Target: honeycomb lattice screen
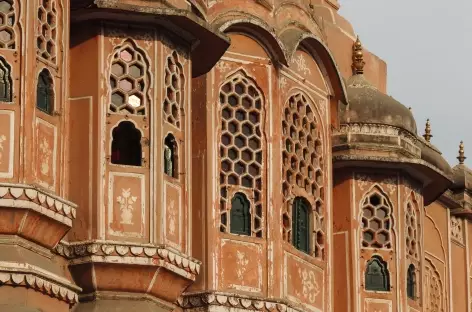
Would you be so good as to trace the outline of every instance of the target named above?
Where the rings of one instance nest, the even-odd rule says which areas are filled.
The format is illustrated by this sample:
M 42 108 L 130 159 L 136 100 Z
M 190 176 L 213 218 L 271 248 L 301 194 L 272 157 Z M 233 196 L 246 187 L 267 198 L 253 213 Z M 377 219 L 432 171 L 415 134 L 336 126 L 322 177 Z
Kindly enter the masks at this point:
M 41 0 L 38 10 L 38 22 L 37 51 L 38 55 L 44 59 L 53 63 L 56 63 L 57 47 L 57 33 L 58 35 L 57 14 L 56 1 L 52 0 Z
M 111 102 L 109 108 L 110 112 L 140 115 L 146 115 L 146 93 L 148 81 L 146 78 L 147 65 L 142 54 L 128 44 L 117 49 L 114 53 L 111 68 L 110 82 L 111 94 Z
M 263 161 L 261 123 L 263 99 L 260 92 L 254 83 L 243 75 L 239 74 L 223 84 L 219 93 L 222 131 L 220 142 L 220 211 L 221 217 L 220 228 L 221 232 L 227 232 L 229 228 L 228 222 L 232 222 L 228 217 L 229 206 L 231 202 L 228 192 L 228 186 L 236 186 L 241 189 L 249 191 L 254 197 L 249 199 L 251 203 L 251 235 L 258 237 L 263 237 L 263 206 L 262 201 L 263 179 Z
M 411 201 L 407 203 L 406 216 L 406 242 L 407 254 L 415 260 L 419 260 L 419 244 L 418 246 L 419 241 L 418 239 L 420 231 L 419 226 L 416 209 L 415 205 Z
M 378 192 L 374 191 L 366 196 L 363 201 L 362 208 L 362 247 L 381 248 L 392 248 L 391 235 L 392 220 L 391 219 L 391 209 L 389 204 L 387 198 Z
M 14 28 L 16 15 L 15 14 L 15 10 L 12 1 L 2 0 L 0 3 L 0 48 L 5 49 L 15 49 L 16 46 L 15 41 L 15 32 Z
M 183 69 L 176 52 L 174 51 L 167 59 L 165 67 L 165 73 L 164 78 L 166 91 L 163 105 L 164 119 L 169 123 L 180 129 L 181 125 L 181 112 L 183 109 L 182 105 L 183 101 L 183 92 L 184 80 Z
M 282 126 L 284 145 L 282 156 L 283 160 L 283 193 L 284 197 L 283 216 L 283 238 L 288 242 L 292 242 L 292 207 L 294 198 L 303 194 L 308 198 L 314 198 L 314 207 L 311 207 L 311 220 L 313 220 L 313 235 L 311 241 L 313 255 L 317 258 L 324 258 L 324 245 L 325 235 L 324 212 L 323 164 L 322 145 L 321 137 L 319 129 L 319 125 L 316 119 L 312 105 L 305 95 L 299 93 L 290 97 L 285 106 Z M 298 195 L 293 193 L 294 189 L 298 189 Z

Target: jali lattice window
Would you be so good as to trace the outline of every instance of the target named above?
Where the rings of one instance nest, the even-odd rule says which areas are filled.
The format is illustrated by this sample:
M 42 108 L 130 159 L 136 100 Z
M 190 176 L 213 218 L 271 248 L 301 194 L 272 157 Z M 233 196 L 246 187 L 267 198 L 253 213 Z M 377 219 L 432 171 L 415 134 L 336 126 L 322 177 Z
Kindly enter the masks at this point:
M 292 219 L 292 231 L 293 235 L 292 242 L 295 247 L 300 250 L 308 254 L 310 250 L 310 217 L 311 207 L 307 200 L 303 198 L 295 198 L 292 210 L 293 214 Z
M 12 0 L 2 0 L 0 3 L 0 48 L 7 49 L 15 49 L 15 32 L 14 27 L 16 15 L 15 17 L 15 11 Z
M 411 299 L 415 300 L 416 298 L 416 270 L 414 265 L 412 264 L 409 265 L 407 272 L 407 296 Z
M 38 17 L 37 45 L 37 51 L 38 55 L 45 59 L 54 63 L 56 62 L 57 46 L 57 15 L 56 0 L 39 0 Z
M 406 230 L 406 244 L 407 254 L 414 259 L 419 260 L 419 252 L 418 247 L 420 226 L 418 217 L 417 216 L 416 208 L 412 202 L 408 202 L 406 209 L 406 218 L 405 222 Z
M 251 233 L 251 224 L 250 205 L 249 201 L 244 194 L 240 193 L 236 193 L 231 201 L 231 209 L 230 218 L 231 222 L 230 227 L 230 232 L 234 234 L 245 235 L 249 236 Z
M 371 291 L 390 291 L 390 281 L 389 272 L 387 267 L 387 263 L 382 260 L 379 256 L 374 256 L 368 261 L 365 273 L 365 289 Z
M 443 294 L 442 283 L 438 272 L 435 267 L 431 262 L 432 261 L 427 260 L 425 266 L 424 284 L 425 284 L 424 290 L 425 306 L 427 312 L 443 312 Z
M 257 237 L 262 237 L 262 224 L 263 215 L 262 196 L 263 180 L 262 161 L 263 155 L 261 143 L 262 139 L 261 129 L 262 97 L 254 82 L 250 80 L 241 74 L 238 74 L 222 85 L 220 95 L 222 131 L 220 142 L 220 156 L 221 160 L 220 171 L 220 213 L 221 217 L 220 228 L 221 232 L 227 232 L 228 222 L 228 186 L 245 188 L 253 194 L 252 202 L 253 206 L 251 228 L 251 234 Z
M 313 239 L 314 245 L 313 255 L 318 258 L 324 258 L 324 238 L 325 232 L 323 204 L 324 197 L 323 178 L 323 167 L 322 144 L 318 124 L 311 103 L 304 94 L 299 93 L 290 97 L 284 110 L 284 118 L 282 124 L 284 147 L 282 156 L 283 158 L 283 193 L 284 197 L 283 218 L 283 238 L 288 242 L 293 243 L 292 225 L 294 224 L 292 220 L 292 202 L 295 195 L 291 192 L 296 188 L 303 191 L 308 195 L 314 197 L 315 203 L 310 214 L 314 220 L 313 227 Z
M 111 94 L 111 102 L 109 108 L 110 112 L 127 114 L 146 115 L 147 92 L 149 80 L 147 74 L 147 63 L 141 53 L 130 44 L 127 44 L 115 50 L 111 66 L 110 82 Z
M 53 80 L 48 70 L 44 69 L 40 72 L 38 77 L 37 88 L 37 92 L 36 107 L 40 110 L 48 114 L 52 114 L 54 106 L 54 87 Z
M 391 235 L 391 228 L 392 224 L 391 215 L 391 209 L 387 199 L 380 193 L 375 191 L 366 196 L 363 201 L 362 210 L 362 247 L 383 248 L 392 248 Z
M 163 106 L 164 117 L 167 122 L 180 129 L 181 121 L 181 109 L 182 111 L 184 78 L 183 69 L 176 52 L 174 51 L 167 59 L 165 69 L 165 76 L 164 78 L 166 91 Z
M 9 64 L 1 57 L 0 58 L 0 101 L 7 102 L 11 102 L 12 88 L 12 84 Z

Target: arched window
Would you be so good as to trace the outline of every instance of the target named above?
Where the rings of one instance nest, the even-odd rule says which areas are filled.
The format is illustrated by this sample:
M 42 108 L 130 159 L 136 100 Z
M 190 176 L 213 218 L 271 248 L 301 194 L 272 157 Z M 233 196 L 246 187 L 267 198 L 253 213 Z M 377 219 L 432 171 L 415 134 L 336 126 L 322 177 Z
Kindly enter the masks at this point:
M 373 256 L 371 260 L 368 261 L 365 273 L 365 289 L 371 291 L 390 291 L 390 287 L 389 274 L 386 263 L 381 258 L 377 256 Z
M 311 254 L 318 259 L 323 259 L 325 254 L 324 242 L 325 238 L 324 187 L 324 162 L 322 145 L 322 126 L 317 117 L 314 103 L 303 93 L 298 92 L 288 98 L 285 104 L 282 122 L 283 144 L 282 156 L 283 162 L 283 171 L 282 190 L 284 198 L 284 203 L 282 213 L 282 231 L 283 239 L 288 242 L 293 241 L 296 232 L 292 227 L 291 215 L 294 215 L 292 202 L 297 190 L 305 192 L 313 199 L 314 205 L 310 211 L 312 215 L 313 225 L 310 231 L 312 246 Z
M 175 139 L 173 135 L 172 134 L 168 134 L 165 139 L 164 142 L 164 170 L 165 174 L 172 177 L 177 178 L 177 167 L 178 163 L 177 158 L 178 160 L 177 149 L 177 144 Z
M 263 140 L 263 112 L 262 108 L 263 100 L 262 94 L 254 82 L 242 72 L 230 78 L 221 86 L 219 94 L 221 126 L 221 134 L 219 142 L 220 168 L 220 232 L 226 232 L 231 231 L 227 224 L 231 198 L 228 197 L 228 187 L 245 189 L 252 193 L 253 197 L 252 230 L 251 235 L 258 237 L 263 237 L 263 200 L 264 178 L 263 159 L 264 155 Z
M 362 247 L 379 248 L 392 248 L 392 242 L 391 233 L 392 227 L 391 208 L 386 197 L 377 191 L 374 191 L 364 198 L 362 206 Z
M 37 100 L 36 107 L 40 110 L 48 114 L 52 114 L 53 109 L 54 105 L 54 95 L 53 80 L 49 72 L 44 68 L 40 73 L 38 77 L 37 88 Z
M 310 212 L 311 208 L 309 204 L 306 199 L 302 198 L 296 198 L 293 203 L 292 214 L 292 244 L 298 249 L 308 254 L 310 250 Z
M 244 194 L 240 193 L 236 193 L 233 197 L 231 201 L 230 224 L 230 233 L 251 236 L 251 224 L 250 207 L 250 203 Z
M 141 166 L 142 157 L 141 134 L 139 130 L 135 126 L 132 122 L 126 121 L 122 121 L 117 127 L 113 129 L 112 136 L 113 136 L 111 162 L 114 164 L 126 165 L 135 166 Z
M 415 266 L 412 264 L 410 264 L 410 265 L 407 272 L 407 296 L 411 299 L 415 300 L 416 298 L 416 273 Z
M 7 102 L 11 102 L 11 82 L 10 67 L 6 61 L 1 57 L 0 58 L 0 101 Z

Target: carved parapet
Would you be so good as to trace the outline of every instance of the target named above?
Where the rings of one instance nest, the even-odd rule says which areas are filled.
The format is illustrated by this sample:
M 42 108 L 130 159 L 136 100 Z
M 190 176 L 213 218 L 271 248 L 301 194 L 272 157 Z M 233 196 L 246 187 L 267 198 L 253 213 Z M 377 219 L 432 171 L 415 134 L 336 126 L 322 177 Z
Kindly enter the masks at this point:
M 72 305 L 76 304 L 78 301 L 78 294 L 81 290 L 81 289 L 62 277 L 56 275 L 36 266 L 28 264 L 6 262 L 0 261 L 0 286 L 24 287 L 29 288 Z
M 178 252 L 164 245 L 159 246 L 147 244 L 136 244 L 101 241 L 89 241 L 77 243 L 68 243 L 62 242 L 55 247 L 56 252 L 69 260 L 71 272 L 75 277 L 77 282 L 84 290 L 84 294 L 93 293 L 99 290 L 105 290 L 141 293 L 148 293 L 167 302 L 175 302 L 182 293 L 196 278 L 200 271 L 201 262 Z M 89 283 L 93 274 L 95 283 Z M 119 271 L 120 275 L 114 274 Z
M 49 248 L 53 248 L 63 237 L 72 226 L 72 223 L 76 216 L 76 205 L 59 197 L 29 185 L 0 183 L 0 221 L 0 234 L 9 234 L 18 235 Z
M 284 300 L 270 300 L 249 296 L 218 292 L 205 292 L 203 293 L 187 293 L 178 299 L 178 303 L 181 308 L 188 310 L 197 309 L 200 311 L 211 306 L 217 306 L 223 308 L 217 311 L 234 311 L 234 309 L 240 309 L 256 311 L 279 312 L 292 312 L 305 311 L 305 309 L 291 304 Z

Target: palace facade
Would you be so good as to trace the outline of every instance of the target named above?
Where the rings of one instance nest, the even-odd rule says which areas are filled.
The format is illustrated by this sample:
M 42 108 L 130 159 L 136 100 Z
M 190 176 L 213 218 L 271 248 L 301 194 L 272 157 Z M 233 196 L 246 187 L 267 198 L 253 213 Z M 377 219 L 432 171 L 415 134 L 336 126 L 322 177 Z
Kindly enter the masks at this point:
M 435 146 L 429 120 L 423 134 L 410 109 L 386 94 L 386 63 L 363 47 L 349 22 L 338 14 L 338 0 L 0 0 L 0 311 L 43 312 L 109 312 L 113 311 L 210 312 L 471 312 L 472 278 L 472 171 L 465 166 L 464 144 L 459 147 L 458 164 L 449 165 Z

